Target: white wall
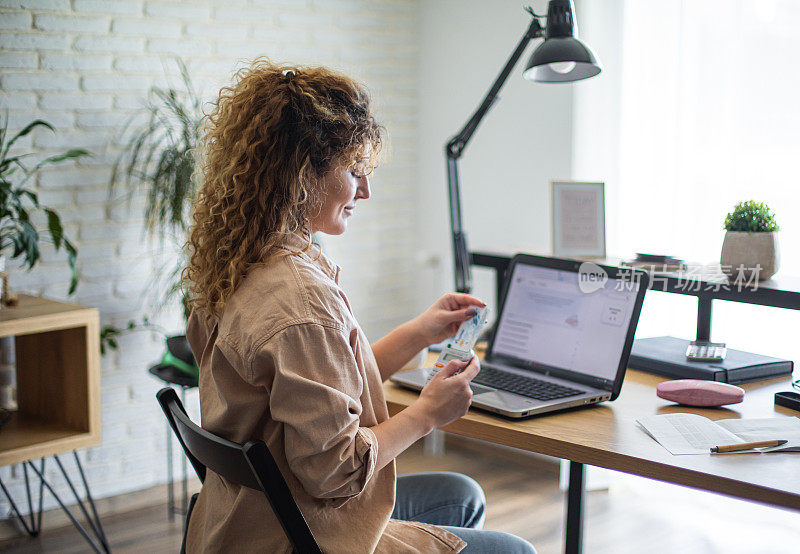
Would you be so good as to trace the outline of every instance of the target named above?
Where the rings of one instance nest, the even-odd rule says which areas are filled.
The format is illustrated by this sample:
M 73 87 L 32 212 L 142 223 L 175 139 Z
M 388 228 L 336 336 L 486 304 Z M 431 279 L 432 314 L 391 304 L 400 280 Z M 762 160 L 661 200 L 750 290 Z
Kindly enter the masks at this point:
M 619 0 L 582 0 L 576 3 L 577 19 L 581 38 L 592 50 L 601 63 L 602 71 L 599 75 L 583 82 L 574 88 L 574 106 L 572 156 L 572 174 L 574 179 L 585 181 L 599 181 L 605 183 L 607 252 L 616 253 L 620 215 L 617 209 L 619 192 L 620 134 L 621 96 L 623 1 Z
M 420 15 L 420 99 L 418 149 L 419 170 L 417 226 L 420 261 L 427 263 L 419 272 L 419 308 L 424 307 L 440 294 L 453 289 L 452 256 L 446 188 L 444 145 L 451 136 L 457 133 L 475 110 L 530 23 L 530 18 L 517 0 L 439 0 L 421 3 Z M 550 249 L 549 181 L 570 178 L 571 170 L 573 85 L 535 84 L 521 78 L 524 66 L 538 39 L 526 51 L 508 80 L 500 98 L 476 131 L 461 161 L 463 219 L 471 250 L 546 252 Z M 474 275 L 476 282 L 475 293 L 494 304 L 494 282 L 488 270 L 475 270 Z M 545 13 L 547 2 L 539 0 L 533 3 L 537 13 Z
M 156 260 L 155 247 L 142 239 L 141 204 L 107 210 L 107 187 L 112 163 L 120 151 L 118 137 L 127 118 L 139 109 L 152 83 L 180 82 L 171 57 L 183 56 L 207 100 L 228 80 L 239 59 L 265 55 L 281 61 L 330 65 L 364 80 L 376 96 L 378 115 L 392 136 L 388 160 L 375 175 L 373 199 L 360 205 L 347 235 L 327 242 L 331 254 L 343 268 L 343 282 L 360 323 L 370 337 L 377 337 L 412 315 L 415 295 L 412 253 L 416 244 L 407 227 L 415 215 L 418 9 L 416 0 L 198 0 L 178 2 L 139 0 L 0 0 L 0 109 L 8 109 L 12 127 L 17 129 L 34 118 L 43 118 L 56 126 L 56 133 L 38 132 L 19 142 L 20 150 L 43 155 L 75 147 L 88 148 L 95 156 L 43 173 L 35 184 L 42 202 L 58 210 L 79 251 L 80 286 L 72 300 L 100 309 L 102 323 L 122 325 L 148 312 L 141 299 Z M 163 338 L 147 332 L 123 336 L 119 350 L 102 358 L 102 445 L 81 453 L 94 493 L 99 497 L 150 486 L 165 480 L 165 425 L 154 396 L 160 384 L 145 371 L 163 355 Z M 45 249 L 43 260 L 32 272 L 12 271 L 12 289 L 64 300 L 70 275 L 63 257 Z M 22 474 L 17 466 L 0 469 L 4 481 L 18 500 L 24 496 Z M 172 331 L 181 331 L 182 319 L 174 312 L 161 321 Z M 188 405 L 196 405 L 196 397 L 190 395 Z M 0 498 L 0 514 L 7 506 Z

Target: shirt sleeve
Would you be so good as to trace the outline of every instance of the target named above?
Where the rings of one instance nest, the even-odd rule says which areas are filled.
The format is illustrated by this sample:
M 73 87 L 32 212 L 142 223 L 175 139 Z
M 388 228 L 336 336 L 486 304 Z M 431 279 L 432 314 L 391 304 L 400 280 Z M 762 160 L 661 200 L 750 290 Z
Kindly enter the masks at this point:
M 372 429 L 360 426 L 361 404 L 360 399 L 364 384 L 348 334 L 338 327 L 315 323 L 305 323 L 289 326 L 268 340 L 253 354 L 251 372 L 257 380 L 261 364 L 274 367 L 274 373 L 270 389 L 269 407 L 272 419 L 283 424 L 285 454 L 290 468 L 308 493 L 317 498 L 346 499 L 359 494 L 373 474 L 377 457 L 377 441 Z

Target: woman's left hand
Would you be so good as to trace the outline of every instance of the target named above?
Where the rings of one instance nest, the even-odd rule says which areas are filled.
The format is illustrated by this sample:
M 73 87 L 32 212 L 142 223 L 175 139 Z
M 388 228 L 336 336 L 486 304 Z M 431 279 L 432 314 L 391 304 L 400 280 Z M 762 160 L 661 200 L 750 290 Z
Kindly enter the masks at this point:
M 437 300 L 433 305 L 414 320 L 417 327 L 417 331 L 425 341 L 427 345 L 438 343 L 455 334 L 462 322 L 475 315 L 475 307 L 486 307 L 485 303 L 475 297 L 461 293 L 447 293 Z

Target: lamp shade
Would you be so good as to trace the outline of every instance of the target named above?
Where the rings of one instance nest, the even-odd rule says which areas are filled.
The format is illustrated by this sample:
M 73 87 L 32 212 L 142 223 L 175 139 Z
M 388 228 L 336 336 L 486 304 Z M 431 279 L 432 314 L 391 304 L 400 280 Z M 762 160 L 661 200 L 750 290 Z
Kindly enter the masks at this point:
M 534 51 L 527 64 L 523 76 L 526 79 L 539 82 L 570 82 L 593 77 L 601 72 L 601 67 L 590 49 L 580 41 L 572 37 L 545 39 Z
M 539 82 L 571 82 L 592 77 L 600 73 L 601 67 L 591 50 L 576 37 L 576 25 L 572 0 L 550 0 L 548 7 L 547 24 L 544 42 L 536 48 L 528 61 L 523 75 L 526 79 Z

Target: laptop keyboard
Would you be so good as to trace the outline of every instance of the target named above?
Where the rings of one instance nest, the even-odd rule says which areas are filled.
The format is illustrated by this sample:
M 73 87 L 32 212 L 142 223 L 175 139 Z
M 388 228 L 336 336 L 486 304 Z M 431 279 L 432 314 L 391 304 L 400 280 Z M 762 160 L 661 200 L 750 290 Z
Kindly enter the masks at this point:
M 473 382 L 539 400 L 546 401 L 582 394 L 584 391 L 534 378 L 522 376 L 508 372 L 495 369 L 491 367 L 483 366 Z

